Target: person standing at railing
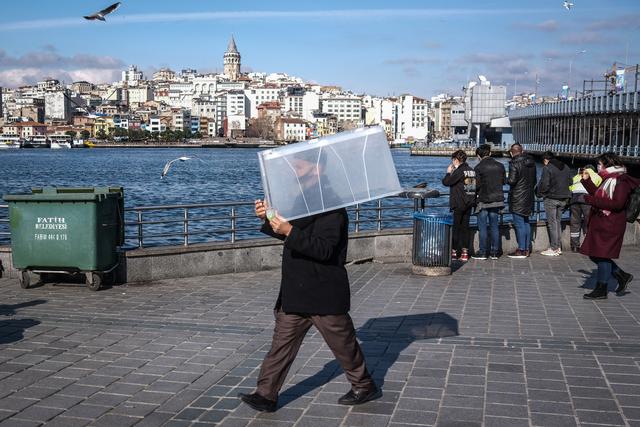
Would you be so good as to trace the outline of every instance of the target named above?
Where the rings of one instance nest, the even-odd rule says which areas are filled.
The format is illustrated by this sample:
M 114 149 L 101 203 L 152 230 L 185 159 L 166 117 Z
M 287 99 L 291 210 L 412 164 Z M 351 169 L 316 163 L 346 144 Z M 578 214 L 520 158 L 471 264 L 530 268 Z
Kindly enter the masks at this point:
M 504 197 L 503 188 L 505 181 L 505 169 L 502 164 L 491 157 L 491 147 L 487 144 L 482 144 L 476 150 L 476 154 L 480 161 L 474 168 L 476 181 L 476 200 L 477 222 L 479 238 L 479 251 L 473 254 L 472 258 L 486 261 L 487 255 L 492 259 L 498 259 L 500 252 L 499 217 L 500 210 L 504 207 Z M 489 243 L 487 234 L 489 230 Z
M 631 274 L 623 271 L 613 260 L 618 258 L 620 253 L 626 228 L 626 207 L 631 191 L 640 184 L 640 180 L 629 176 L 620 158 L 615 154 L 611 152 L 600 155 L 597 159 L 597 166 L 598 174 L 604 181 L 597 187 L 588 171 L 584 171 L 581 182 L 589 194 L 584 196 L 585 202 L 591 205 L 591 210 L 585 239 L 580 248 L 580 253 L 589 257 L 597 266 L 597 284 L 593 291 L 584 295 L 584 299 L 606 299 L 608 292 L 608 282 L 612 275 L 617 279 L 618 285 L 615 291 L 619 294 L 623 293 L 633 278 Z
M 585 202 L 584 197 L 588 193 L 581 181 L 585 171 L 589 174 L 593 183 L 597 186 L 601 183 L 602 178 L 597 175 L 594 165 L 587 165 L 583 168 L 579 169 L 577 174 L 573 178 L 573 182 L 570 188 L 572 195 L 570 205 L 570 243 L 572 252 L 578 252 L 580 248 L 580 242 L 581 234 L 586 236 L 587 224 L 591 206 Z
M 571 197 L 571 192 L 569 188 L 572 183 L 572 174 L 570 168 L 561 161 L 557 159 L 552 151 L 546 151 L 543 155 L 543 168 L 541 177 L 537 187 L 537 195 L 542 198 L 547 222 L 547 228 L 549 236 L 549 248 L 541 252 L 542 255 L 549 256 L 558 256 L 562 253 L 561 246 L 562 229 L 561 228 L 561 220 L 562 212 L 566 207 Z
M 457 150 L 451 155 L 452 163 L 448 166 L 446 174 L 442 181 L 443 185 L 450 187 L 450 192 L 449 203 L 450 209 L 453 213 L 452 242 L 453 247 L 451 257 L 453 259 L 457 259 L 460 253 L 460 261 L 466 262 L 469 258 L 469 252 L 470 232 L 469 223 L 472 210 L 475 203 L 475 171 L 466 162 L 467 156 L 463 150 Z
M 535 161 L 528 155 L 523 152 L 522 146 L 518 143 L 514 143 L 510 148 L 509 152 L 512 158 L 509 164 L 509 172 L 507 180 L 510 187 L 508 198 L 509 209 L 512 214 L 518 248 L 513 252 L 507 255 L 508 257 L 517 259 L 529 257 L 531 248 L 531 226 L 529 223 L 529 218 L 533 210 L 535 199 L 536 173 L 536 168 Z

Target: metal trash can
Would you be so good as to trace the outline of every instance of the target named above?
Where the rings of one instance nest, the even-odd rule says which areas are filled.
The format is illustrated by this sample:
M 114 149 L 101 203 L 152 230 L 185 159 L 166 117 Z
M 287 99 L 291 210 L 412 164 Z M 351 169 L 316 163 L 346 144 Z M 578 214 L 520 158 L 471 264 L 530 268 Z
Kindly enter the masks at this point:
M 413 214 L 414 220 L 412 261 L 413 265 L 412 270 L 414 274 L 433 276 L 451 275 L 451 227 L 453 223 L 453 219 L 451 215 L 447 215 L 431 213 L 417 212 Z
M 414 212 L 423 211 L 426 206 L 425 200 L 429 198 L 436 198 L 440 196 L 440 194 L 438 190 L 427 188 L 414 188 L 416 187 L 406 189 L 397 196 L 401 197 L 410 198 L 414 199 Z
M 46 187 L 41 189 L 33 189 L 31 194 L 5 195 L 4 199 L 9 205 L 9 210 L 13 267 L 19 271 L 19 280 L 22 288 L 28 288 L 31 283 L 31 272 L 43 274 L 48 273 L 84 273 L 87 286 L 92 290 L 98 290 L 105 281 L 105 276 L 110 279 L 110 273 L 119 265 L 119 254 L 117 248 L 124 243 L 124 204 L 123 187 L 73 188 Z

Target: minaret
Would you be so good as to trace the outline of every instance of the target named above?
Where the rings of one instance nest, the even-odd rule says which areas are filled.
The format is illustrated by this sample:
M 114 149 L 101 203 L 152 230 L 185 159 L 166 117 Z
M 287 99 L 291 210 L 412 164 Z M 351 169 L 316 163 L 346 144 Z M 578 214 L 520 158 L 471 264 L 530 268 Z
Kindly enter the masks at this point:
M 237 49 L 233 35 L 229 42 L 227 50 L 224 54 L 224 74 L 234 81 L 240 77 L 241 57 Z

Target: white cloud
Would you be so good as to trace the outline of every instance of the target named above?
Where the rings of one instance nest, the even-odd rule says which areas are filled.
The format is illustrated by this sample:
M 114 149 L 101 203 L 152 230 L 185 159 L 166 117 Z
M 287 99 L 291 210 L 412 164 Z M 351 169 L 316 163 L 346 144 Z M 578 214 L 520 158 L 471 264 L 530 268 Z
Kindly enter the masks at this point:
M 558 22 L 554 20 L 549 20 L 535 24 L 526 23 L 514 24 L 513 27 L 517 29 L 522 28 L 534 30 L 544 32 L 553 32 L 558 30 L 559 26 Z
M 116 14 L 107 16 L 108 25 L 119 25 L 157 22 L 216 21 L 270 19 L 365 19 L 378 18 L 387 19 L 391 17 L 417 17 L 430 18 L 448 16 L 465 16 L 519 14 L 543 13 L 552 11 L 548 9 L 528 9 L 484 8 L 472 9 L 468 8 L 446 9 L 366 9 L 283 11 L 270 11 L 266 10 L 214 12 L 207 11 L 187 13 L 161 13 L 120 15 Z M 0 24 L 0 31 L 37 30 L 41 29 L 97 25 L 104 25 L 103 23 L 89 22 L 79 16 L 75 18 L 67 18 L 8 22 Z
M 35 84 L 38 81 L 48 78 L 55 78 L 67 82 L 83 80 L 95 83 L 109 83 L 119 80 L 120 76 L 120 69 L 89 68 L 68 70 L 62 69 L 44 69 L 31 67 L 29 68 L 15 68 L 0 70 L 0 86 L 11 87 L 16 87 Z
M 87 54 L 78 54 L 71 56 L 65 56 L 57 53 L 53 46 L 46 46 L 46 50 L 29 52 L 21 56 L 10 56 L 2 49 L 0 49 L 0 68 L 7 67 L 62 67 L 110 68 L 123 67 L 125 64 L 119 59 L 109 56 L 99 56 Z
M 45 45 L 41 51 L 28 52 L 21 56 L 12 56 L 0 48 L 0 85 L 12 87 L 32 84 L 47 77 L 55 78 L 67 82 L 84 80 L 96 83 L 112 82 L 119 79 L 119 75 L 125 64 L 120 59 L 109 56 L 99 56 L 81 53 L 70 56 L 59 55 L 54 45 Z

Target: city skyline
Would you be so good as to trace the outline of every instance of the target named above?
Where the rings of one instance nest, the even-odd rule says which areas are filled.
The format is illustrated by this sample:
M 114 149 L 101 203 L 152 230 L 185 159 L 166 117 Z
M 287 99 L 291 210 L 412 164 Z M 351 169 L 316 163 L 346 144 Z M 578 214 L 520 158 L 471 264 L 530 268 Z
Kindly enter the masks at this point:
M 382 1 L 368 2 L 366 10 L 355 2 L 324 2 L 322 10 L 291 2 L 261 3 L 250 1 L 213 7 L 190 1 L 183 1 L 179 7 L 142 0 L 125 2 L 105 23 L 83 21 L 82 15 L 108 5 L 102 0 L 64 2 L 63 6 L 29 1 L 4 6 L 0 24 L 0 34 L 14 42 L 0 47 L 0 85 L 13 87 L 34 82 L 47 76 L 67 81 L 84 80 L 96 83 L 117 81 L 128 64 L 135 64 L 148 75 L 163 66 L 174 69 L 195 68 L 200 72 L 222 72 L 222 56 L 229 37 L 233 34 L 243 55 L 243 72 L 284 72 L 311 82 L 340 85 L 346 90 L 383 96 L 410 93 L 427 98 L 441 92 L 457 94 L 467 81 L 483 73 L 494 83 L 508 86 L 508 93 L 534 90 L 537 75 L 540 95 L 555 95 L 569 79 L 576 90 L 583 79 L 599 78 L 615 62 L 638 63 L 640 9 L 635 2 L 622 0 L 604 3 L 593 0 L 580 0 L 571 11 L 563 10 L 561 1 L 492 2 L 479 7 L 476 2 L 462 1 L 447 9 L 447 2 L 435 1 L 424 7 L 422 2 L 404 0 L 394 4 L 394 10 Z

